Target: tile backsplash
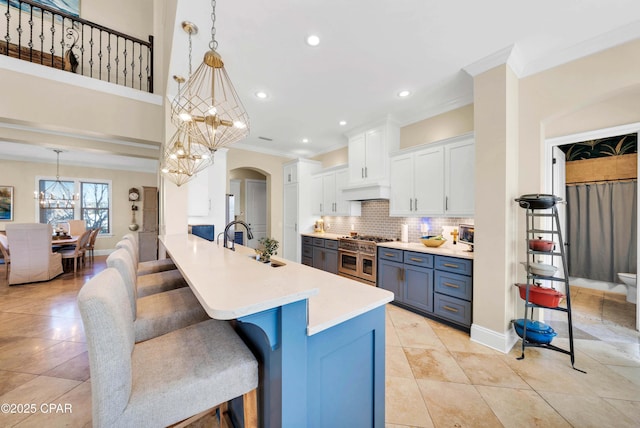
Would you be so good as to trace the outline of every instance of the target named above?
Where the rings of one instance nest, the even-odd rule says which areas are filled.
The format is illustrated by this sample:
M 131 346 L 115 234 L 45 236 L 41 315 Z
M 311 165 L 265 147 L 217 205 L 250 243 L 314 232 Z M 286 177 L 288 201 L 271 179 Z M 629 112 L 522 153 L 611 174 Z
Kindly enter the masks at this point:
M 418 217 L 389 217 L 389 200 L 362 201 L 362 212 L 360 217 L 340 217 L 324 216 L 323 218 L 326 232 L 341 234 L 348 234 L 352 229 L 362 235 L 372 235 L 395 239 L 400 239 L 402 224 L 408 224 L 408 237 L 410 242 L 418 242 L 422 235 L 421 228 L 424 223 L 428 226 L 430 236 L 442 233 L 445 238 L 449 240 L 453 238 L 448 234 L 461 223 L 473 225 L 473 218 Z

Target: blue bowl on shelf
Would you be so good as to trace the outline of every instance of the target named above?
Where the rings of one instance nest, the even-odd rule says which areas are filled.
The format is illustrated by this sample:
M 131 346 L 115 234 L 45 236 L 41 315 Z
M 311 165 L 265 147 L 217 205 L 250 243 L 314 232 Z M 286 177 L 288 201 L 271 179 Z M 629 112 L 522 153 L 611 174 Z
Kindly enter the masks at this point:
M 526 337 L 527 341 L 540 344 L 549 344 L 557 334 L 552 328 L 544 323 L 537 321 L 526 320 L 527 333 Z M 519 337 L 523 338 L 525 321 L 524 319 L 515 319 L 513 323 L 515 330 Z

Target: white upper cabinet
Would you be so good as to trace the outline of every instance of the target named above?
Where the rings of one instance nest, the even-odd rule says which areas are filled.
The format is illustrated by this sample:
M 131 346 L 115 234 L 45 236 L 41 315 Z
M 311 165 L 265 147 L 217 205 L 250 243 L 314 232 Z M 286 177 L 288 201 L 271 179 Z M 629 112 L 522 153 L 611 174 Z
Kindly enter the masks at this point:
M 473 216 L 475 204 L 475 146 L 473 138 L 446 145 L 445 150 L 445 211 L 447 215 L 463 217 L 468 216 Z
M 389 153 L 399 149 L 399 138 L 400 134 L 398 125 L 387 119 L 383 124 L 371 127 L 365 130 L 357 131 L 349 135 L 348 155 L 349 161 L 349 186 L 365 184 L 376 183 L 388 184 L 389 180 Z
M 284 168 L 283 172 L 284 176 L 283 178 L 284 184 L 288 184 L 297 183 L 298 181 L 298 165 L 299 164 L 295 163 L 284 164 Z
M 474 168 L 475 160 L 474 141 L 471 135 L 461 137 L 395 154 L 391 157 L 390 178 L 390 216 L 438 216 L 461 217 L 474 216 Z
M 347 185 L 349 176 L 349 171 L 346 166 L 341 168 L 328 170 L 317 174 L 312 177 L 312 205 L 313 213 L 317 215 L 336 216 L 361 216 L 361 203 L 356 201 L 349 201 L 344 198 L 342 194 L 342 189 Z
M 390 205 L 390 216 L 422 216 L 439 215 L 443 213 L 444 201 L 444 151 L 442 146 L 423 149 L 415 152 L 398 155 L 391 158 L 390 184 L 391 188 Z

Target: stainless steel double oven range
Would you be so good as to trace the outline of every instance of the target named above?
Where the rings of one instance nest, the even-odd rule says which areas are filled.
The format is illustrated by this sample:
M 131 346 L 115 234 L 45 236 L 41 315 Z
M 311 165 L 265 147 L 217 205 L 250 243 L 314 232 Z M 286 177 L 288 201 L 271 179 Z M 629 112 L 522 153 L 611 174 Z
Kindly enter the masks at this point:
M 373 236 L 361 236 L 357 235 L 352 237 L 342 237 L 338 239 L 338 271 L 339 275 L 347 277 L 369 285 L 376 286 L 376 253 L 377 243 L 393 241 L 390 239 Z

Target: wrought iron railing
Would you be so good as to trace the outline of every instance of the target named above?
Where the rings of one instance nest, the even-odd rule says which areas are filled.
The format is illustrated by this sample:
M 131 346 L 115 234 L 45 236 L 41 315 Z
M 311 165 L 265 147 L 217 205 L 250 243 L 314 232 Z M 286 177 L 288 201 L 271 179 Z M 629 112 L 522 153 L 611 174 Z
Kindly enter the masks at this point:
M 6 25 L 4 41 L 0 41 L 0 54 L 21 59 L 117 84 L 153 93 L 153 36 L 149 36 L 148 42 L 136 38 L 28 0 L 8 0 L 5 11 Z

